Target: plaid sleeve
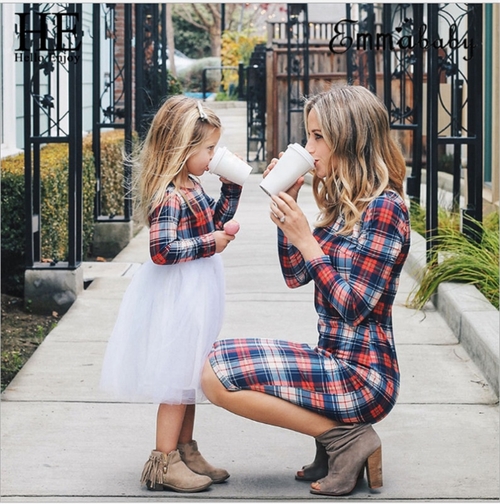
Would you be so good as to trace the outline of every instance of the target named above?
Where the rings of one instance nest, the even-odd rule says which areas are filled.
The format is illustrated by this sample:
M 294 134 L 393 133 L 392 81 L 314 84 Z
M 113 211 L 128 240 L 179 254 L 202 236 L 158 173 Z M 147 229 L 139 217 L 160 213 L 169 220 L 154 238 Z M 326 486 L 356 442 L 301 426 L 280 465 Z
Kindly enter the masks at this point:
M 242 190 L 241 186 L 234 184 L 224 184 L 223 182 L 221 189 L 221 194 L 219 199 L 216 203 L 212 199 L 212 207 L 214 211 L 214 224 L 216 229 L 222 229 L 224 224 L 233 218 L 237 209 Z
M 301 254 L 296 247 L 289 243 L 283 232 L 278 227 L 278 251 L 282 273 L 284 277 L 286 285 L 291 288 L 296 288 L 308 283 L 312 278 L 306 267 L 305 262 Z
M 354 325 L 360 324 L 373 310 L 380 298 L 391 276 L 394 265 L 402 249 L 408 224 L 401 206 L 389 198 L 377 198 L 367 209 L 362 219 L 362 227 L 355 252 L 352 258 L 349 275 L 346 279 L 338 273 L 333 266 L 329 256 L 323 256 L 309 261 L 306 266 L 314 280 L 317 287 L 325 298 L 347 323 Z
M 182 215 L 182 204 L 180 196 L 176 194 L 171 194 L 166 203 L 160 206 L 154 213 L 151 219 L 150 234 L 150 254 L 153 262 L 161 265 L 178 263 L 214 255 L 216 248 L 215 240 L 207 221 L 197 222 L 195 226 L 190 218 Z M 191 232 L 192 236 L 179 236 L 180 234 L 189 235 Z

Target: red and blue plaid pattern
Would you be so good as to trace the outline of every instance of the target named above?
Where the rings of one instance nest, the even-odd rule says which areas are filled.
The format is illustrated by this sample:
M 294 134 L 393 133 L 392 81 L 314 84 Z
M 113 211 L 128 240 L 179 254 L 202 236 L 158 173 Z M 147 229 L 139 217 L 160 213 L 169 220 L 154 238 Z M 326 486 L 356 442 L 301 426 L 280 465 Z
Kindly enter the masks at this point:
M 392 308 L 402 268 L 408 254 L 410 243 L 410 228 L 408 211 L 401 197 L 393 192 L 387 192 L 370 203 L 359 224 L 348 237 L 337 234 L 342 224 L 341 218 L 330 227 L 315 229 L 314 234 L 326 255 L 308 262 L 304 261 L 299 251 L 288 243 L 282 232 L 278 231 L 278 247 L 283 274 L 288 287 L 298 287 L 313 280 L 315 284 L 315 305 L 318 315 L 319 342 L 316 348 L 280 340 L 254 339 L 221 340 L 216 343 L 210 357 L 211 364 L 222 383 L 230 390 L 249 389 L 269 393 L 342 422 L 376 423 L 385 417 L 395 404 L 399 391 L 399 370 L 392 332 Z
M 150 218 L 150 253 L 153 263 L 161 265 L 178 263 L 205 257 L 209 257 L 215 254 L 215 240 L 212 233 L 223 228 L 224 223 L 232 219 L 236 211 L 241 193 L 243 187 L 233 184 L 222 184 L 220 197 L 217 202 L 205 193 L 201 185 L 193 179 L 194 189 L 182 189 L 183 195 L 179 194 L 172 185 L 168 186 L 164 203 L 156 209 Z

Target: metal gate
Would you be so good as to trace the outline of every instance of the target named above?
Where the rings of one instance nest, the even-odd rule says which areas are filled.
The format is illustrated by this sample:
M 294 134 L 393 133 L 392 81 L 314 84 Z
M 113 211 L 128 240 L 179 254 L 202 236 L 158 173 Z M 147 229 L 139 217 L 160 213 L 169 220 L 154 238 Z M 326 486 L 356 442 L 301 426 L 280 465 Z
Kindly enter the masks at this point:
M 126 3 L 118 13 L 116 4 L 93 4 L 93 70 L 92 74 L 93 96 L 93 126 L 92 143 L 96 174 L 96 189 L 94 211 L 95 221 L 129 221 L 133 212 L 129 192 L 131 181 L 131 169 L 129 159 L 132 148 L 132 43 L 133 39 L 132 18 L 132 6 Z M 101 133 L 111 129 L 124 131 L 124 141 L 125 159 L 123 163 L 123 181 L 124 193 L 122 211 L 116 214 L 104 205 L 102 200 L 105 195 L 104 179 L 101 168 Z M 103 52 L 106 56 L 107 68 L 102 68 Z M 100 29 L 102 22 L 104 30 Z M 118 15 L 123 19 L 117 20 Z
M 266 111 L 266 77 L 265 54 L 265 44 L 260 44 L 255 47 L 249 62 L 249 66 L 244 69 L 245 74 L 246 92 L 244 93 L 247 103 L 247 161 L 265 161 L 265 139 L 266 123 L 265 119 Z M 243 81 L 240 77 L 239 87 L 242 87 Z M 251 153 L 255 153 L 253 159 L 251 159 Z
M 82 67 L 82 4 L 24 4 L 23 14 L 20 18 L 19 50 L 23 53 L 24 101 L 24 151 L 25 173 L 26 244 L 26 269 L 75 269 L 82 261 Z M 67 186 L 68 196 L 66 217 L 68 226 L 66 256 L 50 258 L 50 262 L 42 261 L 41 251 L 42 231 L 42 209 L 41 192 L 42 186 L 41 147 L 50 144 L 68 144 L 68 175 Z
M 144 138 L 153 117 L 168 93 L 167 48 L 166 19 L 166 4 L 135 4 L 136 25 L 135 56 L 135 127 L 140 137 Z

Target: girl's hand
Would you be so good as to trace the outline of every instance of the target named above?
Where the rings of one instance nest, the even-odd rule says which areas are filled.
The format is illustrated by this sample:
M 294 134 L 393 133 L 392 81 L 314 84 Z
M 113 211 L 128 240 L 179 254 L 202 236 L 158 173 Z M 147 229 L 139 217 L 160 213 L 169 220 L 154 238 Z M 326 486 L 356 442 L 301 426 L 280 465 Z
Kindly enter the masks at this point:
M 302 175 L 295 183 L 294 185 L 289 188 L 286 192 L 288 194 L 296 201 L 297 201 L 300 189 L 304 183 L 305 179 Z M 265 178 L 275 166 L 278 162 L 278 158 L 273 158 L 269 164 L 263 174 L 263 178 Z M 285 153 L 281 152 L 279 154 L 279 159 Z
M 307 219 L 293 197 L 289 194 L 281 191 L 278 196 L 272 196 L 271 211 L 271 219 L 283 232 L 287 238 L 301 253 L 305 261 L 325 255 L 314 237 Z
M 223 177 L 219 177 L 220 182 L 227 185 L 238 185 L 233 182 Z
M 224 251 L 227 246 L 231 241 L 235 239 L 235 236 L 229 234 L 224 231 L 214 231 L 213 234 L 215 239 L 216 245 L 216 253 L 220 253 Z

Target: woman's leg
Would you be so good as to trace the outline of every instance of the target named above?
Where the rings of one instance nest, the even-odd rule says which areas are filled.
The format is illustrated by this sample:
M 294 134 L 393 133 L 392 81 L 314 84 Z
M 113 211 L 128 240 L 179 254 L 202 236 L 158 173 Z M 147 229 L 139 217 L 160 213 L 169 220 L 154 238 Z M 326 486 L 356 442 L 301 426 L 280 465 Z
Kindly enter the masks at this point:
M 284 428 L 315 437 L 341 424 L 321 415 L 296 405 L 275 396 L 251 390 L 228 391 L 216 376 L 208 360 L 202 373 L 202 387 L 205 394 L 212 403 L 240 416 L 259 422 Z

